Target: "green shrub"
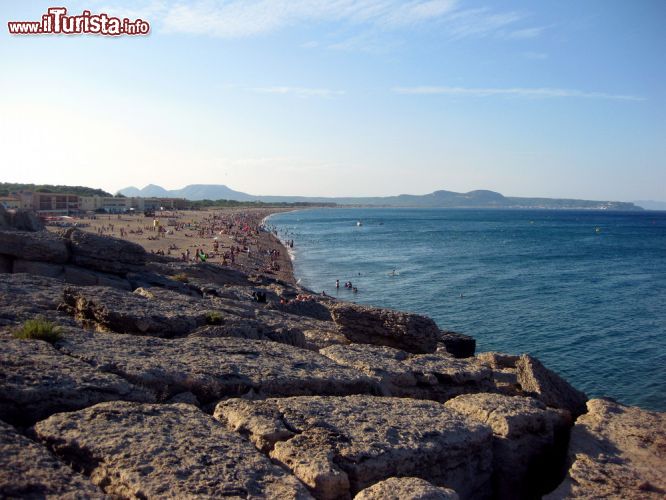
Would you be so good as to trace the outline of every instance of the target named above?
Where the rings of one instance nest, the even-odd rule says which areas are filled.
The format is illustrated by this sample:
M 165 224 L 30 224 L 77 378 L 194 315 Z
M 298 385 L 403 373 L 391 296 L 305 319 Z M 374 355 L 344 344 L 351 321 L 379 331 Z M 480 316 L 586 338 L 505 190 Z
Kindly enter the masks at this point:
M 61 338 L 61 328 L 54 323 L 40 316 L 33 319 L 25 321 L 22 325 L 13 332 L 13 337 L 21 339 L 35 339 L 53 343 Z
M 189 281 L 189 277 L 184 273 L 179 273 L 172 276 L 172 279 L 183 283 L 188 283 Z
M 206 313 L 206 320 L 207 324 L 212 325 L 217 325 L 221 324 L 223 319 L 221 313 L 220 313 L 216 311 L 210 311 Z

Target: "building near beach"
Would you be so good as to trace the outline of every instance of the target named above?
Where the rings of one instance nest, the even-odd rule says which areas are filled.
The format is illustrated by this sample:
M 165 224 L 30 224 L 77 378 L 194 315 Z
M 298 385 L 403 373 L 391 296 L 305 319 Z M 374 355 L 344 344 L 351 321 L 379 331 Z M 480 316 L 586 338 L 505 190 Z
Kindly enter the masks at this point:
M 0 199 L 0 204 L 6 209 L 15 209 L 22 208 L 21 199 L 17 196 L 2 196 Z

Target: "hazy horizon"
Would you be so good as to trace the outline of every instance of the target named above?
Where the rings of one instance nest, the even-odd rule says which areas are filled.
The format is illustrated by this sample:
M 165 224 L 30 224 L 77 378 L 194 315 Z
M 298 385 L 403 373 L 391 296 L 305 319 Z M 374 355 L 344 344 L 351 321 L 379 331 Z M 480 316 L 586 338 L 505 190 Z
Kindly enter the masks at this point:
M 321 0 L 210 0 L 185 3 L 168 0 L 76 0 L 65 5 L 73 15 L 87 10 L 144 19 L 152 25 L 149 36 L 21 36 L 8 34 L 7 21 L 39 20 L 52 3 L 41 1 L 0 3 L 0 161 L 5 181 L 92 186 L 114 193 L 129 186 L 157 185 L 174 190 L 190 184 L 224 184 L 235 190 L 256 195 L 362 197 L 487 189 L 509 196 L 623 201 L 666 200 L 666 68 L 663 63 L 665 3 L 657 0 L 634 3 L 607 1 L 539 3 L 512 0 L 499 4 L 474 0 L 343 0 L 333 3 Z

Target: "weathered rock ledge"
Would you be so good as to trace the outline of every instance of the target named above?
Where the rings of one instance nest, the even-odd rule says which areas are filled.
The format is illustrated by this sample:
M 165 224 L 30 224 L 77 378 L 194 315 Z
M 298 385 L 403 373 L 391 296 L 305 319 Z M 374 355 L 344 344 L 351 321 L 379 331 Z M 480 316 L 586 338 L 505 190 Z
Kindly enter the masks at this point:
M 139 246 L 78 231 L 57 235 L 40 231 L 40 223 L 28 214 L 0 212 L 0 498 L 317 498 L 321 499 L 438 498 L 663 498 L 666 493 L 666 415 L 587 397 L 532 357 L 490 353 L 475 354 L 473 338 L 442 330 L 427 317 L 320 298 L 294 285 L 264 276 L 249 277 L 219 265 L 153 261 Z M 12 335 L 25 321 L 38 317 L 60 327 L 60 337 L 51 344 L 41 340 L 20 340 Z M 266 294 L 266 304 L 252 300 L 258 290 Z M 299 295 L 309 295 L 308 300 L 284 302 Z M 172 279 L 176 273 L 187 276 L 187 282 Z

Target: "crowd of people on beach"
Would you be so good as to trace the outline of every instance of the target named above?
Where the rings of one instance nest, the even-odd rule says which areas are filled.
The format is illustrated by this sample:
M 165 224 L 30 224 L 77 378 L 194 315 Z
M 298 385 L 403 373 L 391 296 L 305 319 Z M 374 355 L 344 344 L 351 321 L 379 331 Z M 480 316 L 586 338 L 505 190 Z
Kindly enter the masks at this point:
M 217 210 L 197 213 L 172 211 L 159 213 L 154 216 L 147 217 L 137 214 L 97 215 L 90 219 L 95 221 L 93 231 L 100 235 L 113 236 L 143 244 L 147 250 L 156 255 L 177 257 L 184 262 L 214 262 L 226 266 L 237 267 L 245 271 L 257 271 L 273 274 L 283 269 L 283 259 L 278 242 L 260 235 L 269 232 L 262 225 L 261 217 L 265 214 L 249 210 Z M 294 247 L 292 242 L 286 242 L 286 246 Z

